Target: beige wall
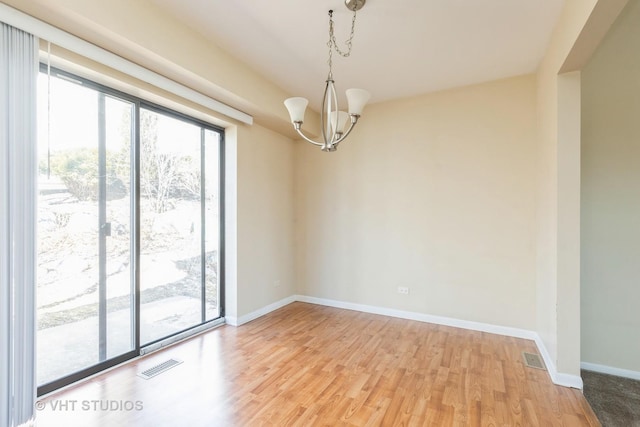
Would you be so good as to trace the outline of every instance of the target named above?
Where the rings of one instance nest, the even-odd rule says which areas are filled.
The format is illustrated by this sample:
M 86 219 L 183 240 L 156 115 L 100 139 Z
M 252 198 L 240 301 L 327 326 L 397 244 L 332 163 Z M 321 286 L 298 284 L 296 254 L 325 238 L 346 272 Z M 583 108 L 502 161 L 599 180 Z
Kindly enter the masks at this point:
M 640 316 L 638 310 L 640 293 L 640 171 L 640 1 L 632 0 L 587 66 L 583 69 L 582 88 L 583 93 L 582 186 L 582 361 L 640 372 Z
M 296 196 L 299 292 L 305 295 L 535 330 L 535 80 L 533 76 L 525 76 L 397 101 L 368 106 L 358 127 L 336 153 L 327 154 L 308 144 L 296 146 Z M 409 286 L 411 295 L 398 295 L 397 286 Z
M 237 217 L 238 225 L 237 272 L 238 314 L 242 316 L 285 298 L 295 294 L 294 273 L 294 254 L 293 155 L 294 141 L 258 125 L 250 127 L 238 127 L 238 146 Z

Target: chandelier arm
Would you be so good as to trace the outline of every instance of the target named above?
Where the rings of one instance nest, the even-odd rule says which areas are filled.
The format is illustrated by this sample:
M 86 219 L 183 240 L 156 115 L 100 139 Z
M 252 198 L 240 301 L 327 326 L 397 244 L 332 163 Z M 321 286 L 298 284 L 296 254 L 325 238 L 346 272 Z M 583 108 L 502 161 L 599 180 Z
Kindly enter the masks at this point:
M 324 145 L 327 145 L 328 138 L 326 126 L 326 113 L 327 96 L 330 96 L 330 91 L 329 87 L 332 81 L 331 72 L 327 79 L 324 93 L 323 100 L 320 112 L 320 122 L 322 134 L 322 137 L 325 143 Z
M 349 128 L 332 144 L 335 147 L 349 135 L 355 126 L 358 121 L 361 115 L 351 114 L 350 115 L 351 120 Z
M 322 136 L 326 147 L 330 146 L 335 137 L 335 131 L 333 128 L 332 123 L 334 119 L 334 114 L 337 114 L 338 103 L 337 102 L 337 96 L 334 81 L 331 72 L 328 77 L 327 77 L 320 117 L 322 132 Z M 336 116 L 335 120 L 337 120 Z
M 301 129 L 301 126 L 303 122 L 299 121 L 295 121 L 294 124 L 295 129 L 300 136 L 308 142 L 309 142 L 314 145 L 323 147 L 325 145 L 321 143 L 319 143 L 309 138 L 305 135 L 304 134 Z

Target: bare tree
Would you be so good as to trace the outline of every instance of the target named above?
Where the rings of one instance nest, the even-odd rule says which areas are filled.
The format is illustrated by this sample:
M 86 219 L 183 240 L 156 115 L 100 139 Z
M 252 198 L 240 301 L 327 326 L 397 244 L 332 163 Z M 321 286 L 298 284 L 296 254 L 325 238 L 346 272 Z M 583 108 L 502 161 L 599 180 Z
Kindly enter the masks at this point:
M 169 194 L 176 179 L 176 165 L 177 161 L 176 156 L 171 153 L 158 152 L 158 131 L 157 126 L 158 118 L 157 114 L 142 110 L 140 120 L 141 149 L 140 166 L 141 168 L 140 179 L 142 195 L 148 199 L 154 212 L 159 213 L 165 212 L 170 209 Z

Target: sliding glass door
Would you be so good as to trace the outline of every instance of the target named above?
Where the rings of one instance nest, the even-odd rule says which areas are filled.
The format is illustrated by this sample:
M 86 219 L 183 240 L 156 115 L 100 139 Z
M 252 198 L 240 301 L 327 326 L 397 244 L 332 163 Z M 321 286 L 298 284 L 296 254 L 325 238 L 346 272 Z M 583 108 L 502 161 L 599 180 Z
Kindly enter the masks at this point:
M 204 128 L 184 118 L 155 109 L 141 108 L 140 190 L 141 234 L 140 274 L 141 284 L 141 341 L 143 345 L 154 342 L 220 316 L 218 288 L 219 226 L 219 166 L 220 134 Z
M 109 96 L 71 80 L 41 76 L 40 85 L 50 89 L 41 98 L 41 119 L 39 147 L 38 254 L 37 314 L 38 318 L 38 384 L 44 384 L 131 352 L 135 349 L 134 309 L 134 289 L 131 270 L 132 248 L 132 206 L 130 149 L 132 138 L 131 120 L 134 110 L 133 102 Z
M 221 293 L 221 221 L 222 131 L 206 124 L 152 105 L 55 69 L 52 74 L 41 73 L 39 84 L 39 191 L 38 195 L 37 370 L 39 395 L 140 354 L 144 347 L 222 316 Z

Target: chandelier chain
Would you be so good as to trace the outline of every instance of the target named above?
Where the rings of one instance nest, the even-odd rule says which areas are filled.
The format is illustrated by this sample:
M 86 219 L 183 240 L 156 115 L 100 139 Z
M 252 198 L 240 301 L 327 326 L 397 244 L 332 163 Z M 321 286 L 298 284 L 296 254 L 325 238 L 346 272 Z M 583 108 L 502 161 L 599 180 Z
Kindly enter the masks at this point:
M 354 9 L 352 20 L 351 29 L 349 38 L 344 42 L 347 48 L 347 52 L 343 52 L 338 45 L 335 37 L 334 30 L 334 22 L 332 16 L 334 11 L 330 10 L 329 13 L 329 40 L 327 43 L 329 50 L 329 56 L 328 61 L 330 76 L 332 73 L 332 55 L 334 50 L 341 56 L 346 58 L 350 56 L 352 49 L 352 43 L 355 32 L 356 12 Z

